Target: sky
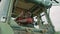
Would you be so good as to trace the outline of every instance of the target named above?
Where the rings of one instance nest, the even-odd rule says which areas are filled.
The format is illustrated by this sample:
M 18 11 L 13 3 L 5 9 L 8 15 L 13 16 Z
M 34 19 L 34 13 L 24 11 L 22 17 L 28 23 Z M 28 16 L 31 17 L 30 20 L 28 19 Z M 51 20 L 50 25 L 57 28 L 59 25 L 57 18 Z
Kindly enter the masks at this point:
M 56 32 L 57 31 L 60 31 L 60 6 L 52 6 L 50 10 L 50 17 L 52 22 L 55 27 Z
M 52 6 L 50 12 L 50 17 L 52 22 L 54 26 L 56 31 L 60 31 L 60 6 Z M 6 15 L 6 12 L 4 12 L 8 10 L 6 10 L 8 5 L 8 2 L 5 2 L 9 0 L 2 0 L 2 2 L 0 2 L 0 17 L 1 19 L 2 15 Z M 4 4 L 7 3 L 6 5 Z M 5 8 L 3 8 L 4 6 Z M 2 11 L 3 11 L 3 12 L 2 13 Z

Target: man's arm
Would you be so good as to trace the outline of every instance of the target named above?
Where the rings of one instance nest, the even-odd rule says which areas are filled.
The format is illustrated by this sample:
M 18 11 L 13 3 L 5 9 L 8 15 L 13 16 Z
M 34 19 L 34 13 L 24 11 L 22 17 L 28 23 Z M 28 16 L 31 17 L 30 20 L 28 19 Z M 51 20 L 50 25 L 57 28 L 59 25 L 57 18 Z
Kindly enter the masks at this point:
M 23 20 L 19 20 L 16 22 L 25 23 L 27 22 L 27 19 L 21 19 Z
M 33 22 L 32 18 L 28 18 L 26 19 L 19 20 L 16 22 L 27 23 L 32 23 Z

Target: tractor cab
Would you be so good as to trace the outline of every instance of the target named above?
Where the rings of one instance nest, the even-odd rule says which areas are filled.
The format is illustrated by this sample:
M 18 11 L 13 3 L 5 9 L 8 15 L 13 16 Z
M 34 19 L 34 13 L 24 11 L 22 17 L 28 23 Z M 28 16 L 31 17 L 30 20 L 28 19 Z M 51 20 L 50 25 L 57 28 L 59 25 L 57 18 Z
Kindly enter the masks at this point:
M 49 16 L 49 13 L 50 11 L 49 11 L 52 5 L 52 3 L 51 0 L 10 0 L 10 2 L 8 6 L 8 10 L 6 15 L 6 17 L 4 17 L 5 19 L 4 23 L 8 24 L 11 30 L 11 32 L 13 32 L 14 34 L 54 34 L 55 33 L 54 26 L 53 26 Z M 21 23 L 23 23 L 22 25 Z M 26 17 L 29 16 L 29 17 Z M 5 30 L 4 33 L 5 33 Z M 27 21 L 25 22 L 25 21 Z M 46 22 L 45 21 L 46 21 Z M 47 24 L 46 24 L 47 23 Z M 8 26 L 7 26 L 8 27 Z M 37 27 L 36 26 L 37 26 Z M 9 28 L 8 28 L 9 29 Z

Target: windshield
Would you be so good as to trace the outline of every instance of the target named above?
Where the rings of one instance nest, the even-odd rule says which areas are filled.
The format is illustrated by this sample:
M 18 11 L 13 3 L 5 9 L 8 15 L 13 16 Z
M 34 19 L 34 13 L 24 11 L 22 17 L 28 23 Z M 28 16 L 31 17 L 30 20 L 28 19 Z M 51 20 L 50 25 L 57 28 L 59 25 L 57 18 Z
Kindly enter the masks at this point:
M 0 21 L 5 21 L 6 16 L 7 14 L 9 3 L 10 0 L 1 0 L 3 1 L 0 0 L 1 1 L 0 4 Z

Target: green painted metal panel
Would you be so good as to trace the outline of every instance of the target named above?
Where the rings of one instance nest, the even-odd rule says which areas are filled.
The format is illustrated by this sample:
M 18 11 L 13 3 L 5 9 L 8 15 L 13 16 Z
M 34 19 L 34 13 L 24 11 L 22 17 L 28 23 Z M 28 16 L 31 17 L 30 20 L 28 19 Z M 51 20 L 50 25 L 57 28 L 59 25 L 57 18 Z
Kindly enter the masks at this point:
M 18 27 L 19 26 L 11 17 L 10 22 L 10 26 L 14 26 Z
M 1 23 L 0 21 L 0 27 L 1 33 L 0 34 L 14 34 L 13 29 L 10 27 L 11 26 L 6 23 Z

